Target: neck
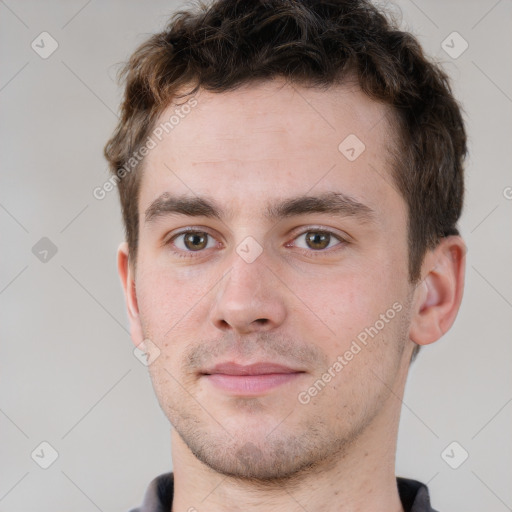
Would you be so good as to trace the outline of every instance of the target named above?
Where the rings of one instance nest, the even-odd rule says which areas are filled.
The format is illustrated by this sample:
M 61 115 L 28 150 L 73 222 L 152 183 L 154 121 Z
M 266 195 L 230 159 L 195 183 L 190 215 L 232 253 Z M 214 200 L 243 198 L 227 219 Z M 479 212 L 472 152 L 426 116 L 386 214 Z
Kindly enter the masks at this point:
M 375 512 L 403 512 L 396 482 L 395 467 L 396 440 L 400 413 L 400 401 L 396 398 L 403 393 L 389 395 L 386 405 L 370 425 L 346 450 L 331 461 L 326 461 L 314 469 L 298 475 L 289 481 L 264 483 L 241 480 L 221 474 L 207 467 L 193 455 L 177 433 L 173 430 L 171 436 L 174 470 L 174 496 L 172 512 L 199 512 L 206 509 L 210 512 L 231 511 L 253 511 L 300 512 L 306 511 L 341 512 L 361 512 L 371 510 Z

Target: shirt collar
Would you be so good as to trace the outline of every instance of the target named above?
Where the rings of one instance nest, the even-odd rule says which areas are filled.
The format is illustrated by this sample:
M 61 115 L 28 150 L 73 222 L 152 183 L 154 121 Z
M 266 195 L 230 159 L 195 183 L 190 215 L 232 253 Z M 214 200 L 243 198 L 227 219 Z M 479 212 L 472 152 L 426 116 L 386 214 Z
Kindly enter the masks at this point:
M 174 483 L 173 478 L 173 473 L 169 472 L 160 475 L 152 480 L 147 489 L 141 507 L 133 509 L 129 512 L 170 512 L 172 504 Z M 405 512 L 437 512 L 431 507 L 428 487 L 424 484 L 415 480 L 397 477 L 397 486 L 400 498 Z

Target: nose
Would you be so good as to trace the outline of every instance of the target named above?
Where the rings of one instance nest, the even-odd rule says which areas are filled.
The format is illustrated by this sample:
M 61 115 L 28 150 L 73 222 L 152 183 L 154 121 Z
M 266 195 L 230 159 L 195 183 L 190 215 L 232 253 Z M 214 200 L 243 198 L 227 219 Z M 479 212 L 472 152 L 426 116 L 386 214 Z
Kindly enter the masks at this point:
M 214 299 L 214 303 L 211 312 L 211 322 L 219 329 L 225 331 L 231 330 L 236 334 L 248 334 L 254 332 L 269 331 L 276 328 L 282 324 L 286 317 L 286 311 L 284 286 L 271 269 L 263 254 L 251 263 L 246 262 L 236 252 L 233 256 L 233 263 L 228 273 L 221 282 Z

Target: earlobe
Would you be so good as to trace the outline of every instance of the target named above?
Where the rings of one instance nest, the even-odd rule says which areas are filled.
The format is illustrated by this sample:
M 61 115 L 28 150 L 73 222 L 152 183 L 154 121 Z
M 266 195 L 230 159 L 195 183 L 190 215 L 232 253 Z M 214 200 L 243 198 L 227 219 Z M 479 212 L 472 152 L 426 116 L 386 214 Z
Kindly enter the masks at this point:
M 436 248 L 428 252 L 424 259 L 422 267 L 422 280 L 414 292 L 414 308 L 410 331 L 410 339 L 418 345 L 426 345 L 436 341 L 449 330 L 455 320 L 461 303 L 464 285 L 465 265 L 465 244 L 460 236 L 450 236 L 442 239 Z
M 124 241 L 118 248 L 117 258 L 118 272 L 123 287 L 130 326 L 130 330 L 133 343 L 138 347 L 143 341 L 143 337 L 139 314 L 138 304 L 135 283 L 134 269 L 130 262 L 128 244 Z

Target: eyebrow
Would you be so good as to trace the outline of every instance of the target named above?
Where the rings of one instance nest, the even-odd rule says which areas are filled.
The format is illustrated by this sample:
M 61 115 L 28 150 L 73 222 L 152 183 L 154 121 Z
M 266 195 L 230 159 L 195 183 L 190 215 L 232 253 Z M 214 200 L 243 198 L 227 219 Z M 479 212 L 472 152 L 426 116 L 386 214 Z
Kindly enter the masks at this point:
M 342 217 L 353 217 L 362 222 L 376 222 L 376 213 L 372 208 L 345 194 L 336 192 L 328 192 L 317 195 L 303 195 L 286 199 L 268 204 L 264 212 L 265 218 L 272 221 L 302 215 L 316 213 L 325 213 Z M 150 223 L 159 218 L 170 215 L 181 215 L 195 217 L 202 216 L 223 221 L 228 215 L 216 201 L 208 197 L 191 196 L 185 195 L 175 196 L 168 193 L 164 193 L 151 203 L 145 212 L 145 222 Z

